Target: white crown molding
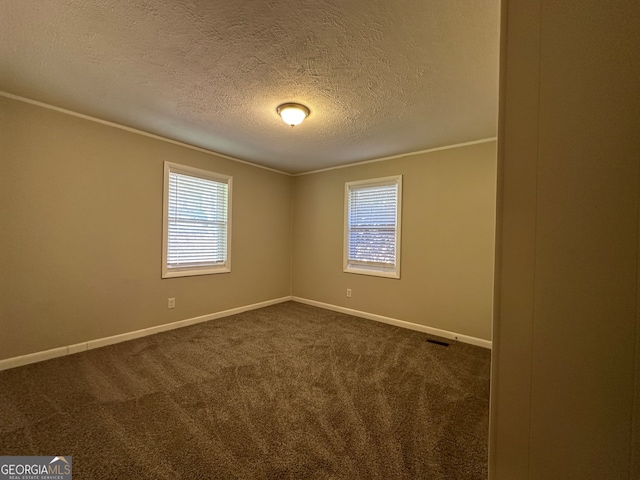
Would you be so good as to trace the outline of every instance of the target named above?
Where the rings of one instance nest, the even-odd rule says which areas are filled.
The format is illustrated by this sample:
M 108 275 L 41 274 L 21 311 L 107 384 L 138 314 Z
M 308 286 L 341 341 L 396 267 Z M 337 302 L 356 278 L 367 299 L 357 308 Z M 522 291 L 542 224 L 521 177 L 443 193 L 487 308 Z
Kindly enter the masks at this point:
M 428 153 L 464 147 L 497 141 L 497 137 L 491 137 L 463 143 L 462 143 L 438 147 L 424 150 L 405 153 L 384 157 L 362 161 L 320 169 L 311 171 L 292 174 L 293 177 L 308 175 L 346 168 L 354 167 L 366 164 L 375 163 L 391 160 Z
M 373 159 L 304 172 L 293 174 L 268 167 L 252 162 L 227 155 L 210 150 L 127 126 L 94 117 L 56 106 L 3 91 L 0 91 L 0 97 L 4 97 L 55 111 L 61 113 L 130 132 L 204 153 L 287 176 L 293 177 L 314 174 L 333 170 L 346 168 L 396 159 L 405 157 L 468 146 L 496 141 L 496 137 L 492 137 L 468 142 L 434 148 Z
M 269 171 L 287 176 L 292 176 L 292 174 L 268 167 L 217 152 L 158 135 L 134 128 L 87 115 L 38 101 L 12 94 L 4 91 L 0 91 L 0 97 L 4 97 L 29 104 L 37 106 L 79 118 L 144 136 L 176 145 L 218 157 Z

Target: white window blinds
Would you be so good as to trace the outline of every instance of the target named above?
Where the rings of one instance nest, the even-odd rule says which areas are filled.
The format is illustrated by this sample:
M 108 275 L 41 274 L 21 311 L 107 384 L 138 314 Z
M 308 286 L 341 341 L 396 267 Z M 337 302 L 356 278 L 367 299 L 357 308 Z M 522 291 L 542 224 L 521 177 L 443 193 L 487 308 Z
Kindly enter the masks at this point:
M 384 276 L 396 276 L 398 270 L 400 194 L 401 184 L 401 177 L 392 177 L 359 182 L 351 182 L 346 184 L 346 199 L 347 207 L 345 227 L 346 231 L 345 271 L 354 271 L 354 273 L 389 274 Z
M 164 276 L 194 275 L 228 271 L 229 215 L 229 202 L 230 178 L 207 172 L 188 168 L 169 164 L 166 181 L 165 216 L 165 255 Z

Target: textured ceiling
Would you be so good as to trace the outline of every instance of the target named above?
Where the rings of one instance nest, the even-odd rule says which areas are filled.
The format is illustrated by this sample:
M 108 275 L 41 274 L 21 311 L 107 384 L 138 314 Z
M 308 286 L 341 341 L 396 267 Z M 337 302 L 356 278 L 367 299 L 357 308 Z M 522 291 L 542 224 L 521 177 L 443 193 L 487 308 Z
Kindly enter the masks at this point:
M 0 0 L 0 90 L 293 173 L 494 137 L 497 126 L 499 0 L 199 0 Z M 285 125 L 277 115 L 276 106 L 290 100 L 308 105 L 312 113 L 302 125 L 293 128 Z

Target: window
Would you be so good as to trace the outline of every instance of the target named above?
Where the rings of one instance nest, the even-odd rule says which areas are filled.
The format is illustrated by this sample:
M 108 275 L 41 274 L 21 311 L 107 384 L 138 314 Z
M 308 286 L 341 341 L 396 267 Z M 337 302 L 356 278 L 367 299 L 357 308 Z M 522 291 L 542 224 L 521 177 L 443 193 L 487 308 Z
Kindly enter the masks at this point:
M 395 278 L 400 278 L 400 244 L 401 220 L 402 176 L 396 176 L 376 179 L 345 183 L 345 231 L 344 272 Z
M 164 182 L 163 255 L 162 278 L 222 273 L 230 272 L 231 192 L 233 178 L 207 171 L 165 162 L 164 167 Z

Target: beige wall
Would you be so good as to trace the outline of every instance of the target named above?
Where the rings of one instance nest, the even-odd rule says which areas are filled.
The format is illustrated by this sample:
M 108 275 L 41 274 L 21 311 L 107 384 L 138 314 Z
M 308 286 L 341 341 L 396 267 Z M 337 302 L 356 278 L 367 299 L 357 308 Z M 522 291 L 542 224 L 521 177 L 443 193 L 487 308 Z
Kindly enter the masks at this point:
M 0 359 L 123 333 L 290 295 L 291 177 L 272 172 L 39 107 L 0 97 L 0 332 Z M 233 197 L 232 273 L 161 280 L 162 187 L 164 160 L 234 176 Z M 176 297 L 176 309 L 167 310 L 167 297 Z
M 292 178 L 244 164 L 0 96 L 0 201 L 0 260 L 4 273 L 0 278 L 0 360 L 140 329 L 290 295 L 331 303 L 488 340 L 490 333 L 495 187 L 495 142 L 475 145 Z M 234 176 L 232 251 L 232 273 L 161 280 L 162 165 L 165 160 Z M 344 181 L 404 174 L 402 264 L 402 279 L 396 280 L 342 273 Z M 167 297 L 176 297 L 176 309 L 166 309 Z M 345 298 L 346 287 L 354 290 L 352 299 Z
M 487 340 L 491 339 L 496 163 L 496 143 L 490 142 L 294 177 L 293 258 L 293 295 L 304 298 L 381 315 Z M 344 205 L 344 182 L 403 174 L 403 194 L 401 268 L 401 280 L 343 273 Z M 346 288 L 352 288 L 352 298 L 346 298 Z
M 640 478 L 640 326 L 638 321 L 640 125 L 640 1 L 612 2 L 573 0 L 558 2 L 504 0 L 499 161 L 498 242 L 492 388 L 490 479 L 497 480 L 530 479 L 630 480 Z

